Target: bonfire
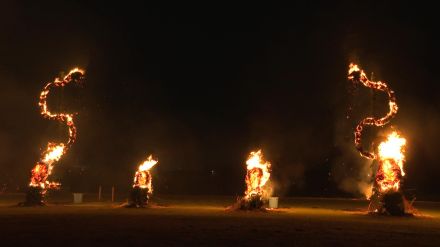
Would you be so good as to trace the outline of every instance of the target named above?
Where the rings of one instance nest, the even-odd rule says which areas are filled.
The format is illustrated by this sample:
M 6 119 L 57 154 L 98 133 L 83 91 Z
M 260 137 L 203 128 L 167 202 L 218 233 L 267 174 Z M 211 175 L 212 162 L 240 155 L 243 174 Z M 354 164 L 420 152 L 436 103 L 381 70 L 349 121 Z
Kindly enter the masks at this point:
M 128 206 L 129 207 L 143 208 L 143 207 L 147 206 L 149 199 L 153 192 L 152 180 L 152 176 L 149 170 L 159 162 L 153 158 L 151 154 L 141 165 L 139 165 L 138 169 L 135 174 L 134 178 L 133 187 L 131 192 L 130 199 Z
M 247 172 L 245 177 L 246 187 L 245 196 L 239 199 L 238 202 L 237 208 L 244 210 L 263 209 L 264 200 L 266 200 L 268 196 L 270 187 L 269 189 L 268 183 L 270 176 L 270 169 L 271 165 L 268 161 L 264 161 L 262 152 L 259 150 L 256 152 L 251 152 L 246 163 Z
M 400 189 L 401 187 L 401 181 L 405 173 L 403 168 L 405 159 L 404 151 L 405 152 L 406 139 L 400 136 L 397 132 L 394 131 L 388 135 L 386 140 L 380 143 L 378 147 L 378 168 L 376 172 L 374 184 L 374 192 L 370 208 L 373 212 L 380 213 L 388 213 L 392 215 L 405 215 L 405 211 L 406 203 Z

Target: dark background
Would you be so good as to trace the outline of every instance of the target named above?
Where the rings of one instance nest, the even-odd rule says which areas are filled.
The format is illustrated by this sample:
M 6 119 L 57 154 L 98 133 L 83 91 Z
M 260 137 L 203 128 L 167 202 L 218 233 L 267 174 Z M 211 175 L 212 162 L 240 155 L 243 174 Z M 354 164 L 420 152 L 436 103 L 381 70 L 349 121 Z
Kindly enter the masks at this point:
M 77 66 L 86 69 L 87 78 L 83 87 L 70 86 L 50 92 L 49 105 L 53 111 L 77 112 L 78 139 L 73 147 L 56 166 L 53 178 L 61 180 L 65 189 L 95 191 L 98 184 L 107 186 L 115 185 L 120 191 L 128 190 L 136 167 L 151 153 L 160 160 L 153 170 L 156 193 L 241 195 L 244 189 L 245 161 L 249 152 L 261 148 L 272 165 L 276 194 L 295 196 L 359 196 L 359 186 L 365 179 L 368 162 L 357 154 L 354 148 L 352 131 L 358 121 L 370 115 L 383 116 L 388 110 L 385 95 L 359 86 L 355 87 L 346 80 L 348 64 L 353 61 L 361 64 L 368 74 L 388 83 L 396 93 L 399 113 L 386 128 L 367 129 L 365 144 L 374 146 L 373 140 L 387 132 L 392 124 L 408 139 L 405 188 L 425 198 L 439 197 L 440 173 L 438 146 L 440 141 L 440 122 L 438 88 L 438 33 L 436 13 L 433 6 L 384 1 L 363 4 L 348 2 L 290 6 L 221 6 L 185 5 L 160 7 L 124 2 L 91 3 L 84 1 L 23 3 L 8 0 L 0 5 L 0 182 L 10 190 L 23 189 L 27 184 L 30 171 L 48 141 L 66 141 L 67 129 L 61 124 L 41 118 L 37 105 L 38 96 L 45 83 Z

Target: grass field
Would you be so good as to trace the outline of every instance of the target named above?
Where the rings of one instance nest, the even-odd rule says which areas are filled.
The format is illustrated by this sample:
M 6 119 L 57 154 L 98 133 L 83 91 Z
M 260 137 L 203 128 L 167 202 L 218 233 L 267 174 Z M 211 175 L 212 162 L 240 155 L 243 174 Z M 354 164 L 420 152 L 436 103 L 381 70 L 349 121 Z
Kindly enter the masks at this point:
M 416 202 L 415 206 L 421 215 L 410 217 L 371 216 L 366 214 L 367 202 L 362 200 L 311 198 L 280 198 L 280 209 L 264 212 L 232 212 L 224 209 L 235 201 L 233 197 L 195 196 L 159 196 L 155 197 L 150 208 L 142 209 L 126 209 L 115 203 L 86 201 L 82 204 L 73 204 L 66 201 L 52 201 L 47 207 L 23 208 L 14 206 L 25 196 L 10 196 L 0 195 L 0 222 L 1 246 L 129 246 L 346 246 L 440 246 L 440 203 L 426 202 Z

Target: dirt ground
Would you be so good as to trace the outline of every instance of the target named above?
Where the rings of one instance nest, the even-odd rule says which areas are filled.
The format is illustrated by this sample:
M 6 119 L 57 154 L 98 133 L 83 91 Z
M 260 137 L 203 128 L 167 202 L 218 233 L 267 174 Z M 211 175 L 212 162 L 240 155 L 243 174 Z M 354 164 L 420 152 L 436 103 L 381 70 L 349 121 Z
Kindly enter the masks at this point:
M 159 196 L 155 197 L 150 208 L 142 209 L 129 209 L 120 207 L 120 203 L 86 201 L 82 204 L 73 204 L 67 201 L 61 202 L 52 201 L 48 206 L 25 208 L 15 206 L 22 196 L 16 197 L 0 195 L 0 246 L 172 246 L 371 246 L 440 246 L 440 203 L 428 202 L 416 202 L 415 206 L 420 211 L 418 216 L 408 217 L 373 216 L 366 214 L 367 202 L 362 200 L 311 198 L 280 198 L 279 209 L 266 212 L 233 212 L 225 210 L 227 206 L 233 204 L 234 197 L 192 196 Z

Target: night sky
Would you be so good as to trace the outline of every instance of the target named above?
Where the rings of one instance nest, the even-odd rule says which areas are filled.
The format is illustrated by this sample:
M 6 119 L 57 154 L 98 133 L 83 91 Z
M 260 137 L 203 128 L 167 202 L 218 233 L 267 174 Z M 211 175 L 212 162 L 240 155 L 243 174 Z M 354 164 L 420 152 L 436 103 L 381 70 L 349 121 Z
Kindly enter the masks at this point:
M 173 194 L 216 194 L 239 195 L 244 191 L 245 160 L 250 151 L 261 148 L 272 165 L 276 194 L 294 196 L 360 196 L 358 186 L 364 178 L 367 161 L 355 152 L 352 132 L 358 121 L 370 115 L 383 116 L 388 108 L 385 94 L 359 86 L 355 87 L 345 79 L 350 61 L 356 62 L 376 79 L 386 81 L 395 92 L 400 109 L 395 119 L 384 128 L 368 128 L 365 141 L 367 146 L 394 126 L 408 139 L 405 190 L 413 191 L 421 197 L 439 196 L 440 170 L 438 149 L 440 142 L 440 107 L 438 75 L 439 40 L 436 13 L 432 7 L 381 1 L 374 3 L 356 4 L 298 5 L 290 8 L 279 6 L 211 6 L 187 5 L 158 7 L 124 2 L 100 4 L 80 1 L 21 4 L 7 0 L 0 8 L 0 182 L 13 189 L 26 186 L 32 168 L 49 141 L 67 141 L 67 130 L 64 125 L 41 118 L 37 104 L 39 93 L 45 83 L 77 66 L 86 69 L 86 81 L 82 87 L 70 86 L 50 92 L 49 105 L 53 111 L 79 112 L 76 120 L 78 131 L 77 142 L 55 167 L 54 178 L 61 180 L 65 189 L 91 191 L 99 184 L 106 186 L 116 185 L 120 191 L 128 190 L 136 167 L 151 153 L 160 160 L 153 170 L 156 193 Z

